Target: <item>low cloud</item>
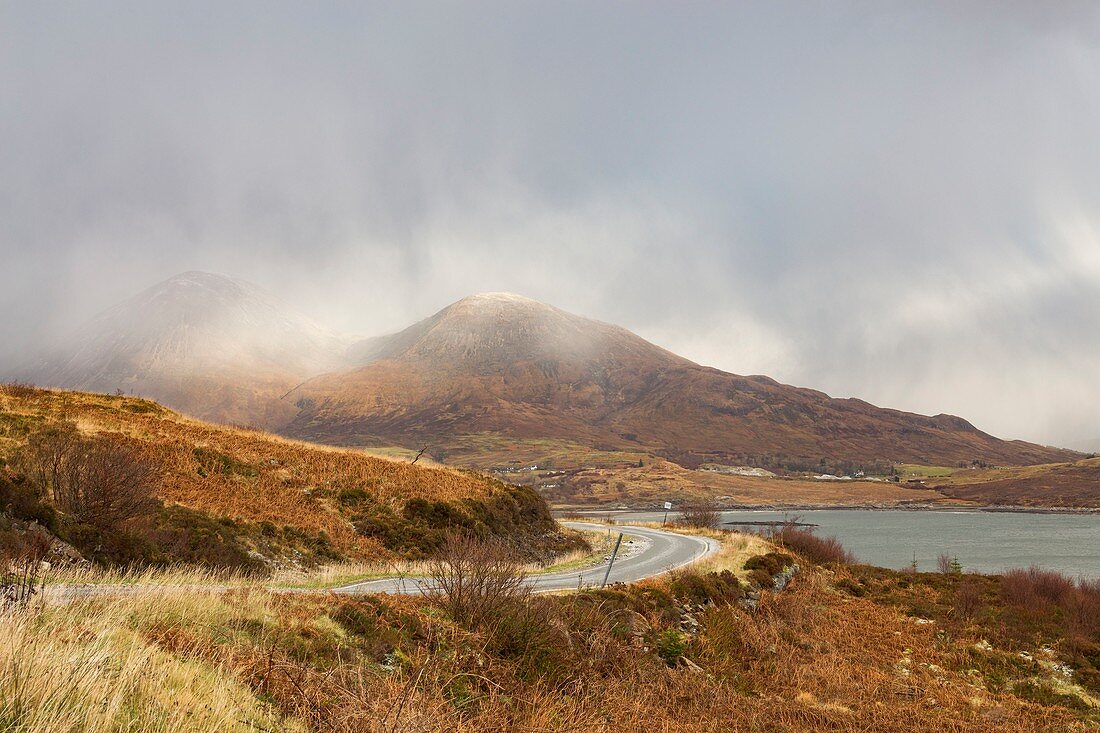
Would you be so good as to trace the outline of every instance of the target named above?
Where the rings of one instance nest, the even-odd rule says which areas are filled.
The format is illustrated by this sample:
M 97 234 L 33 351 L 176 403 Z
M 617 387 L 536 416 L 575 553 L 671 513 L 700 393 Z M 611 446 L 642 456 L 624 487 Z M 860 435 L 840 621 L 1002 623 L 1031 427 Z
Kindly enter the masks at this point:
M 646 5 L 370 4 L 325 7 L 270 3 L 165 8 L 127 4 L 7 5 L 0 9 L 0 309 L 0 366 L 17 362 L 49 336 L 158 280 L 187 269 L 214 270 L 255 281 L 332 326 L 369 335 L 399 328 L 472 291 L 512 290 L 627 327 L 696 361 L 907 409 L 961 414 L 995 434 L 1063 444 L 1100 438 L 1100 338 L 1100 140 L 1100 21 L 1095 3 L 848 3 L 820 5 L 770 3 Z

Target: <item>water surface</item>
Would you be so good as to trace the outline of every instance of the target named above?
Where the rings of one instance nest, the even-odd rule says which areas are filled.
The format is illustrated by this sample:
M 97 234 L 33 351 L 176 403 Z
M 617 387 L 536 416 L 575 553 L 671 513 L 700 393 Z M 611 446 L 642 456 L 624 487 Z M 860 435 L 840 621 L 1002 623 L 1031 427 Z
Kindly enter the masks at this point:
M 746 522 L 779 521 L 797 516 L 801 521 L 817 524 L 816 531 L 823 536 L 835 536 L 864 563 L 899 569 L 908 567 L 915 558 L 920 570 L 935 570 L 940 553 L 957 556 L 965 569 L 986 573 L 996 573 L 1010 568 L 1037 565 L 1077 576 L 1100 578 L 1100 514 L 1054 514 L 958 511 L 855 510 L 839 509 L 789 512 L 761 511 L 724 512 L 722 522 Z M 622 522 L 629 519 L 661 521 L 661 512 L 631 512 L 614 515 Z M 761 527 L 745 527 L 755 531 Z

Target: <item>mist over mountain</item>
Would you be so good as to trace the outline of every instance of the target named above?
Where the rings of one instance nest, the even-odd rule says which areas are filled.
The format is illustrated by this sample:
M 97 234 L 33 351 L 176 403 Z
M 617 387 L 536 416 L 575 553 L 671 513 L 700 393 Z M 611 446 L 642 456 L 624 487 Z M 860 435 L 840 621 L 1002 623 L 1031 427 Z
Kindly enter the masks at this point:
M 625 329 L 574 315 L 509 292 L 469 296 L 397 334 L 362 341 L 349 351 L 362 367 L 315 377 L 287 396 L 302 412 L 283 429 L 296 437 L 349 445 L 386 443 L 434 445 L 440 453 L 458 436 L 490 432 L 522 438 L 559 438 L 608 449 L 648 450 L 690 466 L 713 460 L 811 467 L 822 459 L 860 462 L 901 461 L 943 464 L 981 460 L 1008 463 L 1034 463 L 1071 457 L 1072 453 L 1019 442 L 1005 442 L 980 431 L 962 418 L 948 415 L 929 417 L 876 407 L 858 399 L 833 399 L 818 391 L 784 385 L 764 376 L 739 376 L 693 363 L 650 343 Z
M 1012 465 L 1071 459 L 1071 452 L 996 439 L 954 415 L 925 416 L 879 408 L 858 399 L 834 399 L 819 391 L 783 385 L 765 376 L 740 376 L 696 364 L 624 330 L 512 293 L 487 293 L 465 297 L 432 316 L 392 335 L 357 340 L 325 328 L 253 284 L 219 275 L 188 271 L 158 284 L 100 314 L 22 372 L 25 378 L 40 385 L 147 396 L 202 419 L 263 426 L 296 437 L 339 445 L 432 445 L 442 456 L 452 442 L 464 436 L 492 433 L 523 439 L 554 438 L 609 450 L 645 450 L 690 466 L 712 461 L 815 467 L 819 461 L 900 461 L 950 465 L 977 460 Z
M 272 426 L 281 423 L 291 412 L 278 398 L 306 378 L 347 364 L 344 354 L 350 338 L 336 334 L 280 302 L 276 297 L 251 283 L 215 274 L 189 271 L 166 280 L 101 313 L 22 370 L 20 376 L 41 385 L 100 392 L 121 392 L 150 397 L 202 419 Z

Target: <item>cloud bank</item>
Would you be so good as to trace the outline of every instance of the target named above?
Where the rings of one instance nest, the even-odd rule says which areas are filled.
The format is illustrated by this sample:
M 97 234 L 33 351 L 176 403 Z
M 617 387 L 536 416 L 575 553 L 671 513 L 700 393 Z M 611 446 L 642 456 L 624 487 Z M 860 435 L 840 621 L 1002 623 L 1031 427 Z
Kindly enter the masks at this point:
M 257 282 L 331 326 L 370 335 L 399 328 L 473 291 L 511 290 L 623 326 L 700 362 L 924 413 L 954 412 L 1001 436 L 1072 445 L 1100 438 L 1100 7 L 1093 3 L 507 3 L 303 4 L 260 2 L 167 8 L 135 3 L 5 4 L 0 14 L 0 362 L 13 364 L 48 337 L 158 280 L 189 268 L 222 272 Z

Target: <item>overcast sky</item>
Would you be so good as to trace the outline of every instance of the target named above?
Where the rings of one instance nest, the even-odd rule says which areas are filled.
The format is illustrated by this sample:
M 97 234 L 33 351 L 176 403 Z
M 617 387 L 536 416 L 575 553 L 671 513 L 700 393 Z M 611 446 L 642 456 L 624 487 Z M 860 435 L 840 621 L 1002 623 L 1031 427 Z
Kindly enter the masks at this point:
M 621 325 L 699 362 L 924 413 L 957 413 L 999 436 L 1074 445 L 1100 438 L 1100 3 L 681 2 L 319 3 L 0 2 L 0 364 L 17 362 L 46 335 L 73 327 L 96 311 L 178 271 L 199 269 L 243 277 L 268 288 L 327 325 L 366 334 L 395 330 L 471 292 L 506 289 Z

